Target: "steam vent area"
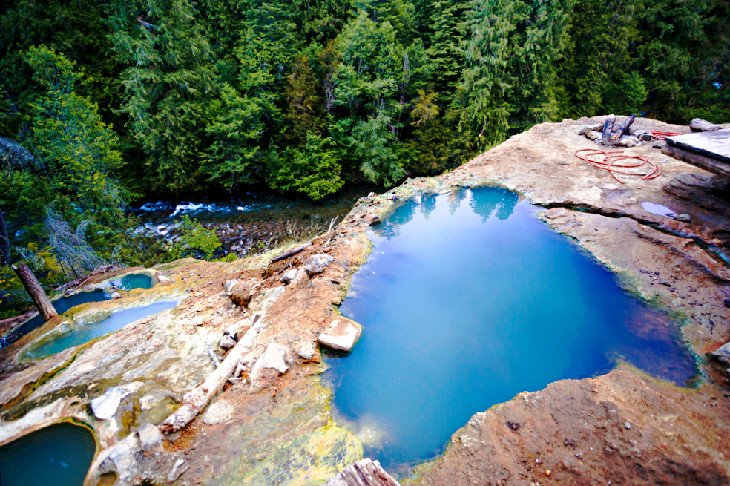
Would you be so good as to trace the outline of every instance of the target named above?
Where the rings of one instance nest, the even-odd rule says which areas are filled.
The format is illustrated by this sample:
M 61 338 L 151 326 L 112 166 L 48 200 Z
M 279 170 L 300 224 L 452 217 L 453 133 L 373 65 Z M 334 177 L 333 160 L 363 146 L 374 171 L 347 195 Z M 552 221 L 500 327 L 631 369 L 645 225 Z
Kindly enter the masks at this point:
M 109 268 L 66 288 L 52 303 L 59 315 L 48 320 L 28 314 L 5 326 L 0 355 L 0 485 L 193 484 L 366 486 L 508 484 L 730 484 L 730 185 L 725 158 L 728 126 L 719 126 L 708 139 L 691 135 L 691 128 L 637 117 L 611 148 L 601 143 L 606 116 L 535 125 L 442 176 L 410 179 L 390 190 L 357 198 L 347 213 L 338 201 L 337 216 L 316 226 L 315 235 L 281 240 L 272 250 L 229 258 L 183 258 L 142 268 Z

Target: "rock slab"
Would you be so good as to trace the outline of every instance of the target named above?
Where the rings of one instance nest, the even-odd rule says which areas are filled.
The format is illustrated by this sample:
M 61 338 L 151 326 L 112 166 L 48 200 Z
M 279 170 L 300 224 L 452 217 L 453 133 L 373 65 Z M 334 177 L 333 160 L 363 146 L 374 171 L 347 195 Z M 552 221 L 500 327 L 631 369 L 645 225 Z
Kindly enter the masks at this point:
M 326 486 L 399 486 L 398 482 L 383 469 L 379 462 L 368 458 L 365 458 L 346 467 L 336 476 L 327 481 Z
M 353 347 L 359 338 L 362 332 L 362 326 L 356 322 L 343 317 L 339 317 L 331 322 L 327 329 L 319 335 L 318 339 L 319 343 L 332 349 L 348 352 L 352 350 Z
M 115 414 L 121 402 L 125 397 L 141 388 L 142 382 L 133 382 L 126 385 L 115 387 L 111 387 L 105 391 L 105 393 L 98 397 L 91 400 L 90 403 L 94 415 L 97 419 L 104 420 L 112 418 Z

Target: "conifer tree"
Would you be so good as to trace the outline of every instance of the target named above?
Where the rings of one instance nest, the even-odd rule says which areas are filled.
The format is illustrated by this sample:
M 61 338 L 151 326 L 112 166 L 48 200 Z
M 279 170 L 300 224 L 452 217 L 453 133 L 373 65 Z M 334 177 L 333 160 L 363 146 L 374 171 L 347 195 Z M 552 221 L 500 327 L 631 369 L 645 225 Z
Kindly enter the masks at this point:
M 127 124 L 134 138 L 146 155 L 145 166 L 132 168 L 142 180 L 150 180 L 153 189 L 177 192 L 194 188 L 200 155 L 205 145 L 204 109 L 211 87 L 212 74 L 211 51 L 202 31 L 194 4 L 189 0 L 118 0 L 112 3 L 109 23 L 113 31 L 111 37 L 117 60 L 124 68 L 120 79 L 125 92 L 120 109 L 127 117 Z

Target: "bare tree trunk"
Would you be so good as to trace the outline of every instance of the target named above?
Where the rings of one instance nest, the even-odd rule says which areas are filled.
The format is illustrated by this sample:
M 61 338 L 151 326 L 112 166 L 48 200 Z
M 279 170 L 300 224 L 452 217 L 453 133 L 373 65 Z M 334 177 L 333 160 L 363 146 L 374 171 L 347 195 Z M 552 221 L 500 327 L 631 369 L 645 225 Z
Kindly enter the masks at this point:
M 58 316 L 58 314 L 30 268 L 22 262 L 11 266 L 23 284 L 27 292 L 31 297 L 44 320 L 46 321 Z
M 0 211 L 0 266 L 9 265 L 10 257 L 10 241 L 8 236 L 4 218 L 4 215 L 2 211 Z

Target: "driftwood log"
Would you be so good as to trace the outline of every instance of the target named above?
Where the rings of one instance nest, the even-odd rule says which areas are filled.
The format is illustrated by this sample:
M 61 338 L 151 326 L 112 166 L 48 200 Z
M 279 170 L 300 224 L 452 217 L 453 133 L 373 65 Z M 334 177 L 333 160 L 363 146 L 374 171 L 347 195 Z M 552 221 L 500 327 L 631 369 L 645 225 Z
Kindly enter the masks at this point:
M 307 248 L 311 246 L 311 242 L 305 244 L 286 251 L 275 257 L 271 259 L 272 264 L 274 262 L 280 261 L 295 255 L 299 253 Z
M 260 319 L 260 315 L 256 315 L 252 326 L 230 351 L 212 373 L 208 375 L 202 383 L 183 396 L 181 406 L 164 421 L 159 427 L 163 433 L 170 434 L 181 430 L 189 424 L 200 412 L 206 408 L 210 401 L 223 387 L 236 368 L 241 359 L 250 351 L 253 346 L 255 338 L 263 327 L 264 321 Z
M 326 486 L 399 486 L 398 482 L 383 469 L 379 462 L 367 458 L 356 462 L 344 468 L 341 473 L 327 481 Z
M 623 123 L 616 127 L 616 117 L 613 115 L 609 115 L 604 122 L 601 134 L 601 143 L 606 144 L 615 144 L 619 142 L 624 135 L 630 135 L 630 128 L 636 118 L 636 114 L 632 114 Z

